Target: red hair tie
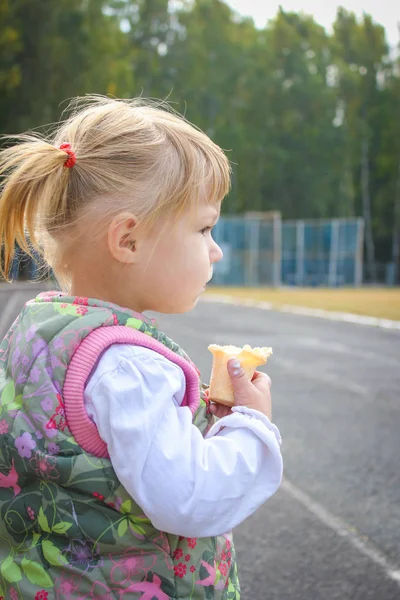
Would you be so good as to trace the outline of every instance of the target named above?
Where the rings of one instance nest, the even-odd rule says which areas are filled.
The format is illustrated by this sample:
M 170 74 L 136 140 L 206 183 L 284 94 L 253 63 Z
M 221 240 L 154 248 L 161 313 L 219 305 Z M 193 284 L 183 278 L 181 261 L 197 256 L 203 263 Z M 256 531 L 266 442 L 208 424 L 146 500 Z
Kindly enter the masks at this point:
M 69 157 L 64 163 L 64 167 L 68 168 L 72 168 L 76 163 L 76 156 L 72 149 L 71 150 L 71 145 L 68 143 L 64 143 L 60 145 L 59 149 L 64 151 Z

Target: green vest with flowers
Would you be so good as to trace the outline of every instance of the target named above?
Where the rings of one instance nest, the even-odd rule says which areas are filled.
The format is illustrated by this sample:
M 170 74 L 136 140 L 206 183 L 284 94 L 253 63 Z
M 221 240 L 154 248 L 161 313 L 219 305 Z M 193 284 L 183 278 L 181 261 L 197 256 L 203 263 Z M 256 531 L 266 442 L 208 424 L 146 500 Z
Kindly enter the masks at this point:
M 144 316 L 109 303 L 83 298 L 72 298 L 57 292 L 48 292 L 27 303 L 0 345 L 0 598 L 15 600 L 58 600 L 121 599 L 166 600 L 171 598 L 192 600 L 209 599 L 239 600 L 240 594 L 231 534 L 212 538 L 184 538 L 157 530 L 119 482 L 111 465 L 106 446 L 85 411 L 83 396 L 85 385 L 101 353 L 114 343 L 132 343 L 156 350 L 181 367 L 186 377 L 186 394 L 183 402 L 193 413 L 193 422 L 203 434 L 211 424 L 197 370 L 181 348 L 157 329 Z

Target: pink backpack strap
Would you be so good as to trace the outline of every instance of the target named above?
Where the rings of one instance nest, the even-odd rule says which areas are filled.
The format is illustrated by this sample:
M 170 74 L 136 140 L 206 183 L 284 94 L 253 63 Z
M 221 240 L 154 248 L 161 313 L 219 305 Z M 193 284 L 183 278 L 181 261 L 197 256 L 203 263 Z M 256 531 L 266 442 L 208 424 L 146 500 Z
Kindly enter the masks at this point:
M 98 457 L 108 457 L 107 445 L 100 437 L 96 425 L 87 414 L 84 402 L 84 392 L 87 381 L 100 356 L 107 348 L 116 343 L 138 345 L 156 351 L 181 368 L 186 378 L 186 392 L 181 406 L 188 406 L 194 415 L 200 403 L 199 375 L 195 367 L 185 359 L 169 349 L 160 342 L 145 334 L 129 327 L 117 326 L 101 327 L 88 334 L 78 347 L 73 355 L 67 370 L 63 390 L 66 417 L 69 428 L 76 441 L 85 451 Z

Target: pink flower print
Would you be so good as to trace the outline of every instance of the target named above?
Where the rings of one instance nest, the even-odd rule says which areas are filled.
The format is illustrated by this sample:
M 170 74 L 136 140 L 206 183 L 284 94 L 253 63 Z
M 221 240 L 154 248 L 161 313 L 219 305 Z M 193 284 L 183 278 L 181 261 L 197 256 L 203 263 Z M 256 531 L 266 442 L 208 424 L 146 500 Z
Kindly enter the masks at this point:
M 54 413 L 46 425 L 46 429 L 58 429 L 64 431 L 67 425 L 65 417 L 65 413 L 64 404 L 63 400 L 60 394 L 57 394 L 58 405 Z
M 173 556 L 174 559 L 179 559 L 183 557 L 183 550 L 180 548 L 179 548 L 174 551 Z
M 164 553 L 168 555 L 168 560 L 171 553 L 171 549 L 167 535 L 168 534 L 166 534 L 162 532 L 158 532 L 160 533 L 158 537 L 153 540 L 153 544 L 157 546 L 162 549 Z
M 113 319 L 114 325 L 118 325 L 118 319 L 116 315 L 116 314 L 113 313 Z
M 49 453 L 53 455 L 58 454 L 59 450 L 59 446 L 55 443 L 54 442 L 50 442 L 47 447 Z
M 9 426 L 6 420 L 5 419 L 1 419 L 3 420 L 0 420 L 0 434 L 4 434 L 8 433 L 9 427 Z
M 10 588 L 10 594 L 11 600 L 18 600 L 19 596 L 18 597 L 18 593 L 14 588 Z
M 222 561 L 226 561 L 227 557 L 227 555 L 225 551 L 223 551 L 221 555 L 221 559 Z
M 193 565 L 191 565 L 190 568 L 190 572 L 193 573 L 196 571 L 196 567 Z
M 40 403 L 41 407 L 45 412 L 49 411 L 49 412 L 53 410 L 54 401 L 48 396 L 46 396 Z
M 145 552 L 140 554 L 134 549 L 127 549 L 123 556 L 119 558 L 118 562 L 113 561 L 114 565 L 111 570 L 111 579 L 112 583 L 122 586 L 134 581 L 139 576 L 146 575 L 152 568 L 155 564 L 156 558 L 154 554 L 146 553 Z
M 54 463 L 56 459 L 48 458 L 41 452 L 37 451 L 36 450 L 35 457 L 30 459 L 30 464 L 40 478 L 45 481 L 52 479 L 58 479 L 59 475 Z
M 74 600 L 76 597 L 75 591 L 76 593 L 79 589 L 79 585 L 81 578 L 80 576 L 72 575 L 68 577 L 63 573 L 60 578 L 56 579 L 55 584 L 56 600 Z
M 84 306 L 78 306 L 76 309 L 76 313 L 83 316 L 84 315 L 88 313 L 88 308 Z
M 40 369 L 35 365 L 31 370 L 30 376 L 31 380 L 33 383 L 37 383 L 39 381 L 40 375 Z
M 200 580 L 196 581 L 196 584 L 206 587 L 210 586 L 215 584 L 216 574 L 216 568 L 214 564 L 210 565 L 210 564 L 203 560 L 201 560 L 201 564 L 206 570 L 209 576 L 205 579 Z
M 44 590 L 40 590 L 42 591 L 38 591 L 35 596 L 35 600 L 47 600 L 48 598 L 48 592 Z
M 165 594 L 161 589 L 161 579 L 154 573 L 152 582 L 148 581 L 144 581 L 132 583 L 126 588 L 120 592 L 120 600 L 124 599 L 129 600 L 133 598 L 133 594 L 138 598 L 137 594 L 140 593 L 141 600 L 170 600 L 170 596 Z
M 57 394 L 57 399 L 59 404 L 56 409 L 56 414 L 61 416 L 65 416 L 65 412 L 64 403 L 60 394 Z
M 88 298 L 86 297 L 80 297 L 76 296 L 72 304 L 74 305 L 87 306 L 88 306 Z
M 68 307 L 68 303 L 60 303 L 60 307 L 62 308 L 66 308 Z
M 25 432 L 15 440 L 15 445 L 21 458 L 25 458 L 30 459 L 32 455 L 32 450 L 36 447 L 36 443 L 29 432 Z
M 30 520 L 34 520 L 35 518 L 35 512 L 29 505 L 26 509 L 28 516 Z
M 190 561 L 191 556 L 190 554 L 186 554 L 185 556 L 185 560 L 186 562 Z
M 225 577 L 227 574 L 227 564 L 225 563 L 221 563 L 219 566 L 219 570 L 221 574 Z
M 161 589 L 161 579 L 154 573 L 152 582 L 148 581 L 144 581 L 132 583 L 126 588 L 120 592 L 120 600 L 125 599 L 127 600 L 133 598 L 133 593 L 137 598 L 137 593 L 141 592 L 140 597 L 143 600 L 170 600 L 170 596 L 167 596 Z
M 12 488 L 14 493 L 14 497 L 18 495 L 22 491 L 18 484 L 19 476 L 15 468 L 14 459 L 12 459 L 12 465 L 9 470 L 8 474 L 0 473 L 0 488 Z
M 226 548 L 228 551 L 231 547 L 231 543 L 230 540 L 226 540 Z
M 197 539 L 195 538 L 188 538 L 187 541 L 189 548 L 195 548 L 197 544 Z
M 84 596 L 81 600 L 113 600 L 117 597 L 115 593 L 117 590 L 112 589 L 107 586 L 99 581 L 95 581 L 93 584 L 89 594 Z M 61 600 L 72 600 L 72 596 L 71 598 L 65 599 L 64 598 Z M 122 598 L 123 591 L 119 597 Z
M 183 578 L 186 574 L 187 566 L 183 563 L 179 563 L 177 567 L 176 565 L 174 568 L 175 575 L 181 578 Z

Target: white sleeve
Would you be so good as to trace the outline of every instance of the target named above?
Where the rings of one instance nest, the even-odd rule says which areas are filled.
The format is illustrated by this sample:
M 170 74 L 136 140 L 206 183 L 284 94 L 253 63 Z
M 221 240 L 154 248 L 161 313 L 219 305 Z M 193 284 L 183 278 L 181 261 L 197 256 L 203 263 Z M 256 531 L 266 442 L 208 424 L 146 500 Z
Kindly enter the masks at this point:
M 282 462 L 279 430 L 260 412 L 243 408 L 234 409 L 234 413 L 218 421 L 204 439 L 197 427 L 192 424 L 192 415 L 189 408 L 180 406 L 185 392 L 185 379 L 181 369 L 157 353 L 141 347 L 125 345 L 114 345 L 104 353 L 85 389 L 85 401 L 88 413 L 95 422 L 101 437 L 107 445 L 110 458 L 118 479 L 156 527 L 163 531 L 187 537 L 206 537 L 226 533 L 243 521 L 277 491 L 282 477 Z

